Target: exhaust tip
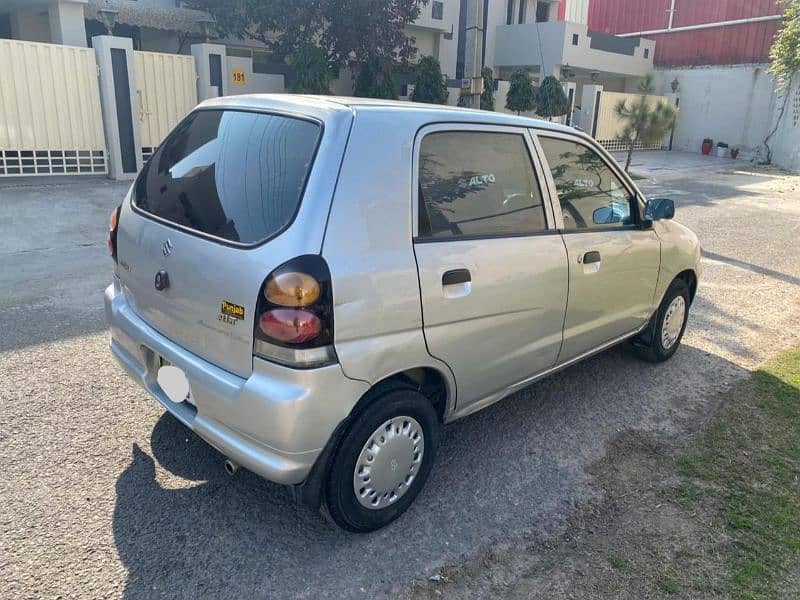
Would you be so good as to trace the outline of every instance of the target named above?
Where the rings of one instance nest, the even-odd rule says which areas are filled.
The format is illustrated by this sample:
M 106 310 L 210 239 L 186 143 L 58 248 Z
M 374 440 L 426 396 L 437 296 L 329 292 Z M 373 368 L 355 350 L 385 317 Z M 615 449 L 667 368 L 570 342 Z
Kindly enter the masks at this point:
M 224 468 L 226 472 L 229 476 L 234 476 L 240 468 L 238 464 L 235 463 L 229 459 L 224 460 Z

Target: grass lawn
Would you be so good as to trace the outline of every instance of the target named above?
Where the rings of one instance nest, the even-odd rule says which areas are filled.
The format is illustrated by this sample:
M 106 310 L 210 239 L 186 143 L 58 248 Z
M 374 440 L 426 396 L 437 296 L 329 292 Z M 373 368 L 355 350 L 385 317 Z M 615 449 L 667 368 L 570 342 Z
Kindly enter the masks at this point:
M 442 572 L 441 580 L 416 584 L 409 596 L 416 599 L 440 599 L 472 597 L 535 598 L 695 598 L 779 599 L 800 597 L 800 350 L 781 355 L 716 400 L 713 415 L 697 415 L 693 433 L 676 436 L 640 431 L 623 431 L 608 445 L 606 456 L 589 469 L 594 484 L 602 493 L 602 500 L 576 513 L 562 540 L 541 545 L 523 540 L 494 547 L 481 556 Z
M 734 596 L 744 598 L 769 598 L 788 597 L 789 591 L 785 587 L 800 563 L 800 350 L 783 355 L 755 373 L 749 387 L 752 393 L 725 407 L 721 416 L 701 438 L 697 445 L 678 459 L 679 471 L 685 478 L 684 490 L 690 497 L 702 490 L 719 500 L 719 516 L 723 521 L 731 540 L 726 559 L 729 575 L 730 590 Z

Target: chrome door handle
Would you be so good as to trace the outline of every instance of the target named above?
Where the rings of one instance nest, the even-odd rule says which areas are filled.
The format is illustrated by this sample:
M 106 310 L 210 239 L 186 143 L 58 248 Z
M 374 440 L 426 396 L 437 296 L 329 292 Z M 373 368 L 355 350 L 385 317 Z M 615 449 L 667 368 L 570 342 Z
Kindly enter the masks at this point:
M 471 272 L 467 269 L 454 269 L 444 273 L 442 277 L 442 285 L 444 286 L 462 284 L 471 282 Z
M 599 251 L 590 251 L 585 253 L 582 257 L 579 257 L 578 263 L 588 264 L 597 263 L 601 262 L 601 256 Z

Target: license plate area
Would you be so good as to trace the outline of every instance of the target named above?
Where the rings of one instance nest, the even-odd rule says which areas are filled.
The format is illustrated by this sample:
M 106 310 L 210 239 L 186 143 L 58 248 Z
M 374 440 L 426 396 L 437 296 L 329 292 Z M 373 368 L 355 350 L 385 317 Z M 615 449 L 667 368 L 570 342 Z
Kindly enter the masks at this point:
M 190 384 L 183 370 L 175 366 L 163 357 L 159 357 L 159 367 L 157 375 L 157 382 L 168 398 L 173 402 L 178 404 L 186 402 L 194 406 L 195 402 L 191 392 Z

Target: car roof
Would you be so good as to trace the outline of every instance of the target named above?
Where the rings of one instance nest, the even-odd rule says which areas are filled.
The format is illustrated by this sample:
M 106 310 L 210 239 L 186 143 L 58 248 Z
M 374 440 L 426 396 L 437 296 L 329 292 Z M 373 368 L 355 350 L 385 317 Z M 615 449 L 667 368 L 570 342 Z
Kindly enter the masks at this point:
M 297 94 L 247 94 L 214 98 L 201 103 L 198 108 L 231 108 L 265 110 L 276 110 L 324 119 L 338 113 L 346 112 L 351 113 L 363 110 L 392 113 L 399 111 L 414 112 L 428 119 L 438 121 L 467 122 L 527 127 L 575 133 L 578 131 L 571 127 L 538 119 L 496 112 L 464 108 L 453 106 L 380 99 Z

